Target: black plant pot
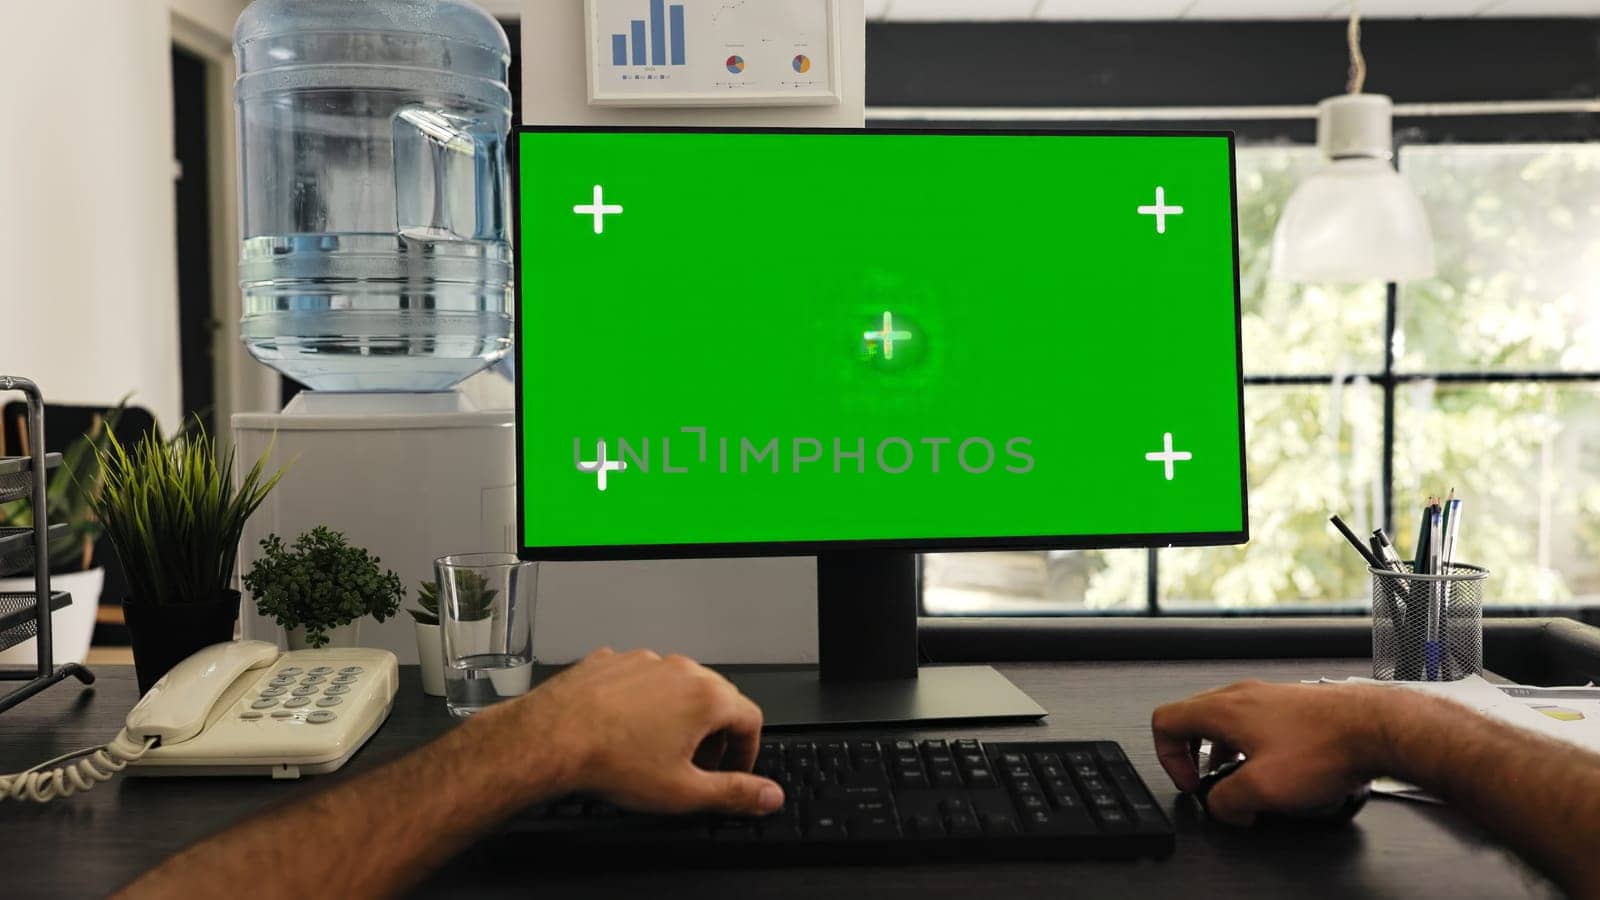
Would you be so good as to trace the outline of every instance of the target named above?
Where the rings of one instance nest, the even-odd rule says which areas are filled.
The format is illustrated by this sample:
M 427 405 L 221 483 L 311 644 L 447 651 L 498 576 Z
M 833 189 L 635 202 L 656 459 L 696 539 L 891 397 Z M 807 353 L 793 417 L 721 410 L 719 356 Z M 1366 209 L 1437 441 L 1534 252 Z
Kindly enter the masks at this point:
M 122 605 L 132 647 L 139 691 L 142 696 L 170 669 L 203 647 L 232 640 L 242 595 L 237 591 L 227 590 L 217 600 L 208 603 L 156 605 L 125 598 Z

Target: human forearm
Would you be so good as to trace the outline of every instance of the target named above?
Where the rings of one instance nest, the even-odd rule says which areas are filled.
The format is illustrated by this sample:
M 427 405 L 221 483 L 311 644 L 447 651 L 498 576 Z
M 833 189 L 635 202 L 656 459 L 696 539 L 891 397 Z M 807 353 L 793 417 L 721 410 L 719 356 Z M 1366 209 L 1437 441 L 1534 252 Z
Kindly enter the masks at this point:
M 514 704 L 489 709 L 420 750 L 292 804 L 281 805 L 180 853 L 123 890 L 125 897 L 212 896 L 249 884 L 252 896 L 308 897 L 312 896 L 369 897 L 393 896 L 416 882 L 501 818 L 559 792 L 569 766 L 559 758 L 561 752 L 525 729 Z
M 1576 897 L 1600 897 L 1600 856 L 1594 852 L 1594 837 L 1600 833 L 1600 756 L 1483 718 L 1462 706 L 1397 692 L 1384 700 L 1374 721 L 1380 723 L 1380 763 L 1383 771 L 1431 791 L 1498 836 Z

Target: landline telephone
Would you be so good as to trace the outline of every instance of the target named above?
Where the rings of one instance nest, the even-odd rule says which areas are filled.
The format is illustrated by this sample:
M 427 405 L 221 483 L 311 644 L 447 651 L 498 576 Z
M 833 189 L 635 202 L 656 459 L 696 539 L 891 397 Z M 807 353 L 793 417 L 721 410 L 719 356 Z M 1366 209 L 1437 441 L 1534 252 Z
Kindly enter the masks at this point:
M 269 775 L 275 779 L 330 772 L 340 768 L 388 717 L 397 688 L 398 670 L 395 654 L 382 649 L 336 648 L 280 652 L 275 644 L 262 641 L 236 641 L 207 646 L 174 667 L 129 711 L 124 730 L 106 745 L 70 753 L 15 775 L 0 775 L 0 799 L 28 799 L 44 802 L 86 790 L 126 769 L 130 775 Z M 74 763 L 47 768 L 76 758 Z

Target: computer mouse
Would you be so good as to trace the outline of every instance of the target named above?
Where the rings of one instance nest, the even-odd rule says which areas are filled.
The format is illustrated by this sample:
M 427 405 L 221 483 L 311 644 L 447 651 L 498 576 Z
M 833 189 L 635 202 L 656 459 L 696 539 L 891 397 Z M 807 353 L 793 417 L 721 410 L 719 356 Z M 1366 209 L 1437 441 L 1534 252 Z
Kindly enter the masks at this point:
M 1370 794 L 1369 785 L 1363 784 L 1360 788 L 1339 801 L 1323 807 L 1292 813 L 1273 812 L 1257 814 L 1253 827 L 1260 829 L 1282 829 L 1287 828 L 1310 829 L 1336 827 L 1348 823 L 1365 805 Z M 1221 781 L 1237 772 L 1247 760 L 1235 760 L 1223 764 L 1201 778 L 1200 786 L 1192 793 L 1209 818 L 1208 795 Z

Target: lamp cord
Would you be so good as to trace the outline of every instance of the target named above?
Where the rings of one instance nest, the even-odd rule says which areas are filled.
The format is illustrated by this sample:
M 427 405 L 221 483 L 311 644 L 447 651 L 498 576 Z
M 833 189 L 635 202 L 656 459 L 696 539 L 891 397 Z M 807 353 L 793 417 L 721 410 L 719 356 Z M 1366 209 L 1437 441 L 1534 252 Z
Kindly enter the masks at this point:
M 1361 48 L 1359 0 L 1352 0 L 1350 16 L 1347 29 L 1347 36 L 1350 58 L 1350 67 L 1347 94 L 1362 94 L 1366 77 L 1366 62 Z
M 107 745 L 74 751 L 37 765 L 21 773 L 0 776 L 0 800 L 28 800 L 44 803 L 88 790 L 98 783 L 109 780 L 128 765 L 143 756 L 157 741 L 153 738 L 139 743 L 123 732 Z M 49 766 L 78 757 L 85 757 L 72 764 L 45 770 Z

